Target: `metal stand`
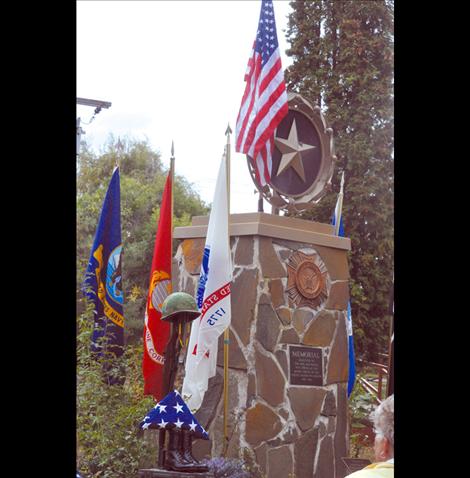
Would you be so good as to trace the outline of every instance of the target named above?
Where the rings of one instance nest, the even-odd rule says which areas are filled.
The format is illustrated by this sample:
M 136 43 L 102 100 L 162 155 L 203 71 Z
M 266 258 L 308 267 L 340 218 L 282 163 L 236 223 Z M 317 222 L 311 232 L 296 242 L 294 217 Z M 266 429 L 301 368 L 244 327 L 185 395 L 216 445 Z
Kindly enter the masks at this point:
M 158 458 L 158 466 L 159 468 L 163 468 L 165 459 L 165 443 L 166 431 L 163 429 L 159 431 L 159 440 L 158 451 L 159 449 Z

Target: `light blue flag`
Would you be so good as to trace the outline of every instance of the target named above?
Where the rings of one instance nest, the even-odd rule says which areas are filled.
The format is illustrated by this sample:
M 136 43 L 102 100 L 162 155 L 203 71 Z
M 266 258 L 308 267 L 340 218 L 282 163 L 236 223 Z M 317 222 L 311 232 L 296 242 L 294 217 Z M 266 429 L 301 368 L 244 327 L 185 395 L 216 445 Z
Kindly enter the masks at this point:
M 347 312 L 347 325 L 348 339 L 349 361 L 348 384 L 347 395 L 350 396 L 354 386 L 356 373 L 355 368 L 355 359 L 352 324 L 351 309 L 350 301 L 348 301 Z M 341 183 L 341 189 L 338 198 L 333 216 L 331 221 L 332 225 L 339 224 L 338 232 L 338 236 L 344 237 L 344 226 L 342 216 L 342 204 L 343 194 L 344 172 Z

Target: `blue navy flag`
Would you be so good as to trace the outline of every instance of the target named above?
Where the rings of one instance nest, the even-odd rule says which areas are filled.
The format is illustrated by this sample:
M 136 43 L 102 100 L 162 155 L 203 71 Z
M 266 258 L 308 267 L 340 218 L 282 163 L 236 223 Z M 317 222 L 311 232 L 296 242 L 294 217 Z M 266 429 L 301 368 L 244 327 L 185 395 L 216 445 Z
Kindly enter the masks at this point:
M 148 413 L 140 424 L 140 428 L 145 430 L 149 428 L 164 429 L 173 429 L 188 430 L 192 432 L 195 438 L 209 439 L 208 434 L 193 415 L 177 390 L 173 390 L 164 398 Z
M 347 391 L 348 399 L 354 387 L 356 374 L 355 367 L 355 358 L 353 336 L 351 308 L 350 301 L 348 301 L 347 312 L 347 325 L 348 339 L 349 361 L 348 384 Z M 341 183 L 341 190 L 338 198 L 333 216 L 331 222 L 333 226 L 339 225 L 338 236 L 345 237 L 342 215 L 342 202 L 344 178 L 344 173 Z
M 115 167 L 104 201 L 92 248 L 83 286 L 84 295 L 94 304 L 94 329 L 92 339 L 92 349 L 100 358 L 106 353 L 111 353 L 117 357 L 122 356 L 124 339 L 123 294 L 121 276 L 121 253 L 122 249 L 120 219 L 120 184 L 119 169 Z

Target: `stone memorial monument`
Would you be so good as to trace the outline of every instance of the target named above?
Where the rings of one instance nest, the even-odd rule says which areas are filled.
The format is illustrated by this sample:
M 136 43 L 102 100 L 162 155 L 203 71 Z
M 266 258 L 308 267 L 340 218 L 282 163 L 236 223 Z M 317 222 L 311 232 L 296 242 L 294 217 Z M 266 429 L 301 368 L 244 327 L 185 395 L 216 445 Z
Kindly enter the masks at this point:
M 229 350 L 229 408 L 227 457 L 241 458 L 269 478 L 343 478 L 347 472 L 341 458 L 348 455 L 347 399 L 348 345 L 346 324 L 349 293 L 349 274 L 347 254 L 350 249 L 350 239 L 336 236 L 333 225 L 258 212 L 231 215 L 229 222 L 233 271 L 231 299 L 232 309 Z M 293 212 L 304 210 L 323 196 L 330 186 L 334 163 L 332 134 L 318 108 L 314 108 L 299 95 L 289 94 L 289 112 L 276 131 L 272 182 L 262 189 L 254 180 L 260 192 L 275 208 Z M 173 261 L 173 288 L 195 296 L 209 217 L 194 217 L 191 226 L 175 228 L 174 238 L 181 240 Z M 195 415 L 209 433 L 210 441 L 195 440 L 192 453 L 198 458 L 223 455 L 223 338 L 219 339 L 218 368 L 216 376 L 211 379 L 201 407 Z

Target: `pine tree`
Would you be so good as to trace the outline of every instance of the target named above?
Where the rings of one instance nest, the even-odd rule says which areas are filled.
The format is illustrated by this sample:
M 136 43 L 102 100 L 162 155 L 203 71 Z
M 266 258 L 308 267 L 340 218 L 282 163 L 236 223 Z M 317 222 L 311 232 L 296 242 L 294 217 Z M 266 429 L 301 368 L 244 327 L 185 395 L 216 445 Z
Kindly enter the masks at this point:
M 352 251 L 350 255 L 351 297 L 356 353 L 368 359 L 377 359 L 377 352 L 387 352 L 389 328 L 388 303 L 393 281 L 393 2 L 389 0 L 364 1 L 360 0 L 333 1 L 329 0 L 291 1 L 293 11 L 289 18 L 287 37 L 291 46 L 286 53 L 295 60 L 285 73 L 288 89 L 299 93 L 315 104 L 320 105 L 329 124 L 333 129 L 337 162 L 332 191 L 308 213 L 303 213 L 301 217 L 329 223 L 335 205 L 342 171 L 345 171 L 343 213 L 346 235 L 351 238 Z

